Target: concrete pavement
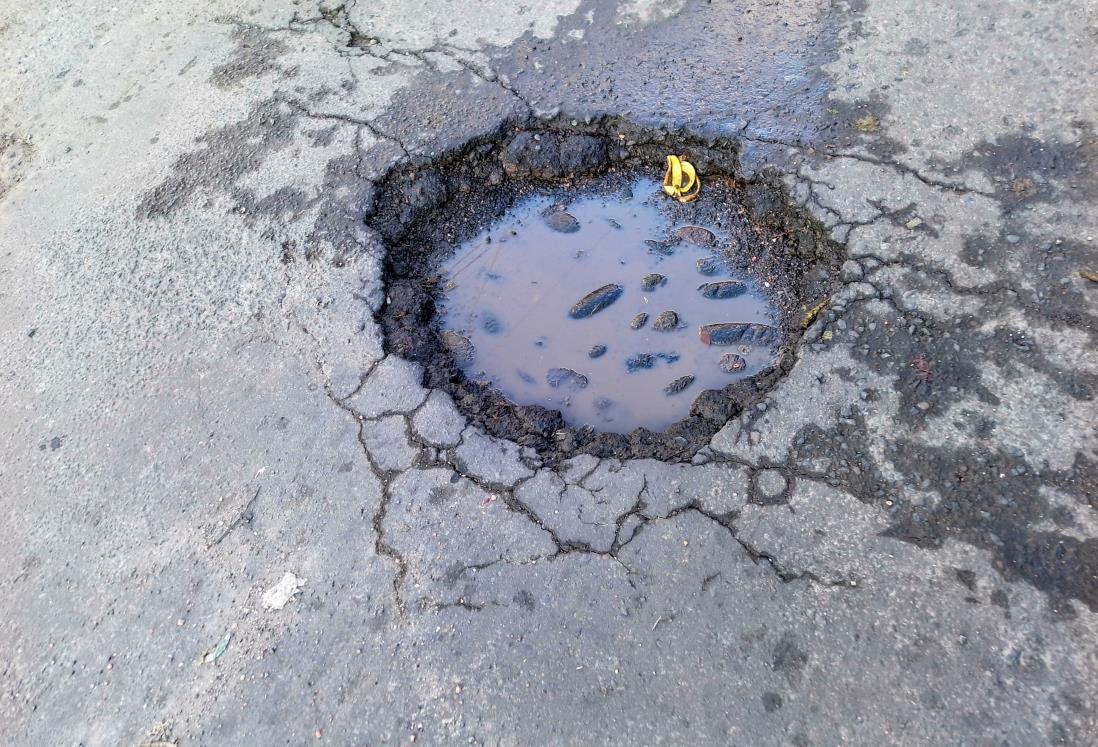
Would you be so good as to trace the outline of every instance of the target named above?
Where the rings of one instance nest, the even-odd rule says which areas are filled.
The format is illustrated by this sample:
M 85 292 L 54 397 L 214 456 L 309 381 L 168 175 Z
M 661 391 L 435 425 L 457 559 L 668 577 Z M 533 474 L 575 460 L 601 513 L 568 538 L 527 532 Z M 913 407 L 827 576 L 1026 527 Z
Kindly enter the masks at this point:
M 0 506 L 4 514 L 0 736 L 10 744 L 536 744 L 1085 744 L 1098 740 L 1098 529 L 1097 286 L 1077 273 L 1098 268 L 1097 15 L 1086 0 L 994 2 L 649 2 L 218 2 L 0 5 Z M 848 249 L 841 290 L 807 335 L 794 368 L 761 405 L 729 422 L 689 464 L 577 457 L 558 467 L 469 423 L 448 396 L 422 388 L 419 368 L 386 353 L 374 316 L 383 303 L 384 242 L 364 224 L 380 179 L 394 164 L 422 161 L 529 116 L 583 120 L 604 114 L 738 141 L 745 176 L 776 168 L 789 189 Z M 283 609 L 266 609 L 261 595 L 290 571 L 305 582 Z

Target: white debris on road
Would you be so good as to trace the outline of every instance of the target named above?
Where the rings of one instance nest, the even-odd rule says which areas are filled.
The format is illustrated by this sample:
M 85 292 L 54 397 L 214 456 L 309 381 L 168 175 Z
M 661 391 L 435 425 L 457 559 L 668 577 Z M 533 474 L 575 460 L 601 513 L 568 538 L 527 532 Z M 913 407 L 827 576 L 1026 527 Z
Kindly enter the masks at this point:
M 282 610 L 293 596 L 299 592 L 305 583 L 305 579 L 300 578 L 291 572 L 286 572 L 279 582 L 265 591 L 262 597 L 263 608 L 270 610 Z

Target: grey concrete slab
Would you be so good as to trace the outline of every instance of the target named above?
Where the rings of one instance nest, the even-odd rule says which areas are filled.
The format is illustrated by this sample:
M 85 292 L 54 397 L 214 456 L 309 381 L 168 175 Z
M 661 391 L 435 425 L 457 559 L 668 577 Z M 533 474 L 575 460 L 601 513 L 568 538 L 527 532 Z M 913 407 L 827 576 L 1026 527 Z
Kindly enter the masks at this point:
M 1098 268 L 1098 94 L 1093 10 L 1086 1 L 969 3 L 562 0 L 538 4 L 202 0 L 198 3 L 6 4 L 0 10 L 0 459 L 2 678 L 0 740 L 7 744 L 572 744 L 1088 744 L 1098 741 L 1098 525 L 1097 286 L 1077 273 Z M 375 315 L 385 303 L 385 243 L 363 220 L 389 167 L 428 158 L 533 115 L 585 120 L 605 113 L 736 141 L 746 177 L 773 169 L 795 200 L 824 224 L 849 253 L 830 304 L 806 332 L 792 371 L 754 408 L 733 418 L 694 459 L 675 464 L 578 456 L 558 466 L 465 420 L 458 403 L 424 386 L 420 368 L 386 352 Z M 303 585 L 280 610 L 261 599 L 289 572 Z

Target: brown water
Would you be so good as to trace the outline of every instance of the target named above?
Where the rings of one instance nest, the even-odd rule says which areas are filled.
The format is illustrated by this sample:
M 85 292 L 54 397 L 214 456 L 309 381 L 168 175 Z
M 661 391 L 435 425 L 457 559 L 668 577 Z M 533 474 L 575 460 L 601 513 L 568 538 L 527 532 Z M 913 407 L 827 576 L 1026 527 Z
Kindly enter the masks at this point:
M 772 362 L 773 350 L 760 345 L 708 346 L 699 340 L 700 325 L 728 322 L 773 324 L 775 315 L 751 280 L 730 274 L 723 262 L 717 261 L 715 274 L 702 275 L 696 262 L 719 251 L 724 244 L 721 232 L 709 226 L 717 241 L 716 248 L 669 240 L 678 228 L 660 209 L 664 197 L 657 182 L 643 178 L 617 194 L 583 197 L 563 206 L 550 197 L 531 197 L 513 206 L 504 219 L 462 246 L 445 266 L 447 290 L 439 305 L 444 328 L 461 334 L 472 343 L 474 354 L 463 370 L 472 379 L 489 381 L 515 404 L 538 404 L 561 411 L 568 424 L 624 433 L 641 426 L 660 431 L 686 416 L 694 399 L 706 389 L 716 389 L 759 371 Z M 568 312 L 586 295 L 611 283 L 624 288 L 616 300 L 585 318 L 572 318 Z M 746 293 L 730 298 L 706 298 L 699 285 L 733 279 L 746 285 Z M 656 317 L 667 309 L 678 314 L 678 327 L 669 332 L 655 329 Z M 747 365 L 732 374 L 721 369 L 721 357 L 730 354 L 740 355 Z M 642 291 L 642 278 L 652 272 L 666 276 L 666 282 L 650 291 Z M 682 390 L 670 395 L 664 389 L 688 375 L 696 378 Z M 606 345 L 606 352 L 595 359 L 589 355 L 592 347 Z M 642 312 L 649 317 L 640 329 L 630 328 Z M 564 209 L 575 221 L 552 213 Z M 705 232 L 686 231 L 704 239 Z

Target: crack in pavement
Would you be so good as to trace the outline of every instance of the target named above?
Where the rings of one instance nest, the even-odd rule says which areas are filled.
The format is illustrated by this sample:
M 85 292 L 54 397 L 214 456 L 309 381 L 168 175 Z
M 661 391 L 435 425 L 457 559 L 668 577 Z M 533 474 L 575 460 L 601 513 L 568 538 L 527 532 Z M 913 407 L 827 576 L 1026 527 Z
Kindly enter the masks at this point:
M 299 101 L 284 95 L 278 95 L 274 99 L 285 104 L 306 118 L 324 121 L 336 121 L 341 122 L 365 129 L 377 138 L 397 145 L 406 157 L 411 158 L 412 154 L 403 142 L 398 138 L 383 131 L 375 124 L 369 120 L 339 113 L 313 112 Z
M 385 523 L 392 498 L 391 483 L 401 470 L 385 470 L 378 465 L 365 439 L 364 424 L 397 415 L 403 419 L 409 440 L 419 449 L 415 468 L 442 467 L 462 476 L 478 488 L 499 497 L 508 511 L 524 518 L 547 535 L 557 551 L 520 562 L 501 559 L 481 564 L 465 565 L 464 570 L 481 570 L 501 564 L 528 565 L 543 561 L 552 561 L 575 554 L 591 555 L 611 560 L 622 566 L 630 577 L 636 573 L 619 555 L 620 551 L 638 537 L 645 527 L 656 522 L 673 520 L 685 513 L 693 512 L 721 526 L 756 564 L 768 568 L 782 582 L 804 581 L 826 587 L 853 587 L 856 583 L 845 579 L 826 579 L 810 571 L 795 573 L 788 571 L 776 556 L 753 546 L 739 536 L 732 518 L 707 511 L 694 501 L 664 515 L 646 516 L 644 496 L 649 490 L 648 477 L 644 477 L 630 508 L 613 518 L 614 538 L 609 550 L 600 550 L 583 541 L 563 538 L 555 529 L 517 496 L 519 489 L 535 475 L 523 478 L 510 485 L 483 480 L 463 469 L 453 453 L 457 447 L 438 451 L 439 456 L 433 459 L 426 456 L 427 449 L 436 450 L 434 446 L 420 438 L 407 424 L 427 402 L 427 398 L 410 412 L 388 412 L 370 417 L 363 416 L 334 394 L 325 381 L 325 394 L 335 406 L 355 419 L 358 427 L 358 442 L 374 477 L 381 486 L 381 500 L 370 518 L 375 537 L 375 552 L 392 560 L 397 567 L 392 586 L 398 613 L 403 619 L 409 607 L 403 588 L 411 570 L 409 560 L 387 541 Z M 427 599 L 426 608 L 441 609 L 438 605 L 481 611 L 485 605 L 473 605 L 460 600 L 450 603 Z M 565 482 L 581 486 L 599 468 L 600 460 L 579 479 Z M 621 537 L 630 518 L 638 522 L 627 538 Z M 745 460 L 729 458 L 728 463 L 750 465 Z M 777 467 L 749 465 L 756 469 L 773 469 Z M 420 599 L 416 603 L 424 610 L 424 600 Z M 799 470 L 798 475 L 807 477 L 809 473 Z M 318 371 L 324 376 L 317 360 Z
M 914 178 L 928 186 L 955 193 L 980 195 L 997 201 L 999 196 L 992 192 L 971 187 L 962 183 L 947 181 L 928 176 L 911 166 L 897 161 L 875 157 L 851 151 L 836 151 L 822 150 L 806 144 L 761 136 L 746 134 L 746 125 L 737 136 L 740 140 L 790 148 L 812 156 L 821 156 L 828 159 L 839 158 L 846 158 L 889 169 Z
M 436 62 L 427 56 L 430 52 L 445 56 L 481 80 L 497 85 L 520 101 L 531 114 L 535 111 L 531 102 L 490 67 L 483 69 L 459 53 L 470 51 L 452 45 L 438 44 L 423 48 L 398 47 L 390 44 L 379 36 L 364 33 L 350 18 L 349 11 L 356 5 L 355 0 L 349 0 L 331 8 L 320 8 L 320 16 L 308 19 L 297 19 L 290 23 L 305 24 L 327 23 L 339 32 L 346 34 L 346 41 L 343 49 L 336 48 L 337 54 L 347 57 L 366 56 L 395 65 L 394 55 L 411 57 L 435 72 L 441 72 Z M 383 48 L 378 52 L 375 47 Z

